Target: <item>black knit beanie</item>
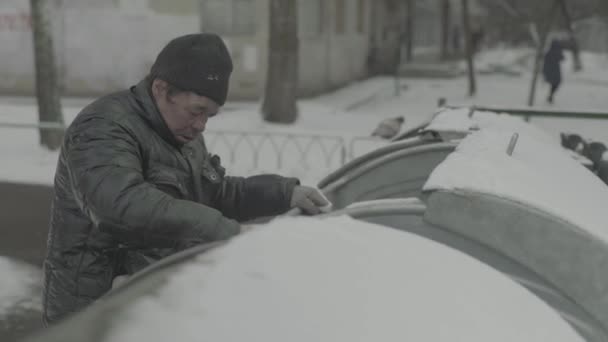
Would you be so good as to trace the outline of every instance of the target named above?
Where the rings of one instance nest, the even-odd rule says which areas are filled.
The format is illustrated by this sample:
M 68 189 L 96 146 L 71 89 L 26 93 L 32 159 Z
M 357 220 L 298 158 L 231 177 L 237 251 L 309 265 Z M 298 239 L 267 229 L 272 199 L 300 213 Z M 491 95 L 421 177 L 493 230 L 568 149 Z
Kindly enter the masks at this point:
M 151 79 L 158 78 L 163 80 L 182 90 L 191 91 L 199 95 L 208 97 L 216 102 L 221 106 L 225 103 L 229 84 L 229 78 L 233 68 L 231 57 L 223 41 L 218 35 L 209 33 L 198 33 L 178 37 L 170 41 L 159 54 L 150 71 Z

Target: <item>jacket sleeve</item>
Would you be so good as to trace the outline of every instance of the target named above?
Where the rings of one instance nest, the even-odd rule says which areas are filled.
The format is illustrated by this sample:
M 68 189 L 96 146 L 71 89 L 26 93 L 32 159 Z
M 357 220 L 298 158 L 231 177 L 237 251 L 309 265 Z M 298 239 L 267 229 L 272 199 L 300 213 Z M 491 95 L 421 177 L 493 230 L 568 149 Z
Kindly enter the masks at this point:
M 215 195 L 215 199 L 216 207 L 227 217 L 235 219 L 239 221 L 244 221 L 266 216 L 274 216 L 284 213 L 290 209 L 290 203 L 294 187 L 301 182 L 296 178 L 289 178 L 271 174 L 264 174 L 245 178 L 243 177 L 224 177 Z M 212 164 L 220 174 L 225 174 L 224 168 L 220 165 L 218 156 L 212 156 Z
M 68 135 L 65 147 L 65 158 L 69 169 L 71 186 L 80 208 L 87 214 L 98 229 L 110 233 L 121 242 L 129 246 L 134 246 L 178 248 L 204 242 L 226 239 L 238 233 L 240 228 L 237 222 L 223 217 L 219 211 L 195 202 L 180 200 L 166 194 L 144 180 L 142 168 L 142 157 L 137 139 L 124 127 L 118 123 L 104 119 L 93 119 L 79 124 Z

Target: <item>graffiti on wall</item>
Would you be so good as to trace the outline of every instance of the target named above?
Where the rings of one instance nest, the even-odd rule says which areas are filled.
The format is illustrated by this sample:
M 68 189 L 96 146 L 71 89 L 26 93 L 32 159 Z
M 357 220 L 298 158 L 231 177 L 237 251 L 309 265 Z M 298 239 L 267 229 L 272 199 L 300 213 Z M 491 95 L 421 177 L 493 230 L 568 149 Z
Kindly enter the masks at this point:
M 24 12 L 0 13 L 0 32 L 9 31 L 31 31 L 32 23 L 31 16 L 29 12 Z

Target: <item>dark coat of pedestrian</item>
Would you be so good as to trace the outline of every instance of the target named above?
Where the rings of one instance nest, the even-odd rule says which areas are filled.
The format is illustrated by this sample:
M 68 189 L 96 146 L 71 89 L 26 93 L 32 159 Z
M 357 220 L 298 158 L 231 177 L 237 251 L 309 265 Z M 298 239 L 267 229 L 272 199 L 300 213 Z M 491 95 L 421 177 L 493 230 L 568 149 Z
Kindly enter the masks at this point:
M 84 108 L 67 129 L 61 150 L 56 171 L 47 256 L 44 262 L 43 317 L 46 324 L 56 322 L 90 304 L 111 289 L 114 278 L 135 272 L 150 262 L 194 245 L 228 239 L 242 231 L 241 222 L 259 217 L 277 215 L 296 207 L 310 214 L 320 213 L 319 208 L 328 204 L 316 189 L 299 185 L 299 180 L 275 175 L 261 175 L 245 178 L 227 176 L 218 157 L 210 154 L 201 135 L 209 118 L 215 115 L 226 100 L 229 78 L 233 68 L 231 58 L 221 38 L 213 34 L 191 34 L 174 39 L 160 52 L 147 77 L 130 89 L 105 96 Z
M 553 102 L 555 93 L 556 93 L 562 82 L 561 63 L 564 58 L 563 49 L 561 43 L 557 40 L 553 40 L 548 51 L 545 54 L 543 62 L 543 75 L 546 82 L 550 85 L 550 89 L 549 94 L 547 100 L 550 104 Z

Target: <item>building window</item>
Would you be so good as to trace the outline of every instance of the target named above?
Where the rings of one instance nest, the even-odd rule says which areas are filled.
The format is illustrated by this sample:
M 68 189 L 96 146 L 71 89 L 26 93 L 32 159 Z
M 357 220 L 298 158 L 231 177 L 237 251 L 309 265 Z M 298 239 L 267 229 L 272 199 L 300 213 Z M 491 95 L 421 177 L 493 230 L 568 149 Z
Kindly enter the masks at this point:
M 343 0 L 335 0 L 335 5 L 336 5 L 335 9 L 336 11 L 335 32 L 338 34 L 344 34 L 345 32 L 345 1 Z
M 365 15 L 366 11 L 365 4 L 366 4 L 365 0 L 358 0 L 357 15 L 357 32 L 361 34 L 365 33 Z
M 201 29 L 207 32 L 211 32 L 228 35 L 253 35 L 256 31 L 256 15 L 255 0 L 201 0 Z
M 320 35 L 323 31 L 323 19 L 324 17 L 323 0 L 298 0 L 298 28 L 299 36 L 304 37 L 312 37 Z

